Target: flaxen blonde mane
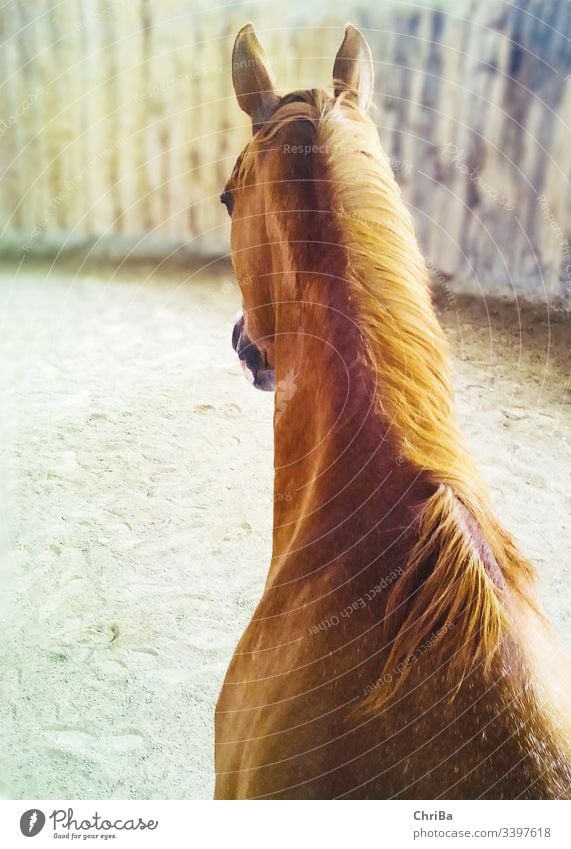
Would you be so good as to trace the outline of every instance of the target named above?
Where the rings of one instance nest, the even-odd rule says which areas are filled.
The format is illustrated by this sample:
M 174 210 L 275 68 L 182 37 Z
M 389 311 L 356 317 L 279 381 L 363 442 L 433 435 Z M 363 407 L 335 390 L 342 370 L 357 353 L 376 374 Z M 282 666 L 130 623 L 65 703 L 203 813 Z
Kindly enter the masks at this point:
M 436 486 L 434 494 L 423 506 L 418 523 L 418 538 L 404 575 L 391 593 L 387 615 L 401 607 L 403 615 L 383 672 L 391 675 L 443 626 L 453 628 L 455 681 L 462 681 L 458 667 L 466 674 L 475 663 L 488 670 L 503 641 L 513 630 L 506 602 L 508 591 L 526 599 L 534 570 L 490 512 L 486 489 L 455 418 L 447 341 L 433 309 L 426 265 L 416 240 L 412 219 L 404 204 L 388 158 L 383 151 L 375 124 L 349 100 L 323 101 L 316 142 L 327 151 L 326 164 L 332 208 L 338 219 L 338 232 L 347 252 L 346 276 L 365 341 L 370 366 L 377 374 L 379 387 L 378 408 L 396 438 L 400 453 Z M 391 685 L 374 691 L 369 701 L 377 706 L 389 697 L 406 678 L 406 668 Z M 422 564 L 432 559 L 435 565 L 420 586 L 417 580 Z

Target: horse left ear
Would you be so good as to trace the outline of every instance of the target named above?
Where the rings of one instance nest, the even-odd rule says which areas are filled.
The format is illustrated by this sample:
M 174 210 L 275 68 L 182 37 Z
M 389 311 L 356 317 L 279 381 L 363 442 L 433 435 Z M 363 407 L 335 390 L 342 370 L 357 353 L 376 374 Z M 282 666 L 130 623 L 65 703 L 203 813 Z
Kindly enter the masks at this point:
M 257 38 L 253 27 L 250 22 L 239 31 L 234 44 L 232 56 L 232 79 L 239 107 L 251 117 L 254 132 L 266 121 L 279 101 L 279 97 L 275 93 L 271 68 L 263 48 Z
M 347 24 L 344 39 L 336 56 L 333 71 L 333 77 L 335 97 L 339 96 L 342 92 L 347 91 L 350 97 L 356 100 L 361 109 L 366 110 L 371 102 L 374 86 L 374 69 L 371 51 L 367 42 L 361 33 L 352 24 Z

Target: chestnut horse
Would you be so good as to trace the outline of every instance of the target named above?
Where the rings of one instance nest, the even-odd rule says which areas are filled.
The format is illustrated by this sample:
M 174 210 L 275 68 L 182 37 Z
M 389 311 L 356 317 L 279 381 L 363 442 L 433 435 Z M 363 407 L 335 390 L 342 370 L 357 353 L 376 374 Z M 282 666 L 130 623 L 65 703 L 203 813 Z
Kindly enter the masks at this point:
M 426 268 L 388 160 L 366 111 L 373 91 L 373 66 L 367 42 L 349 25 L 333 68 L 333 95 L 321 90 L 296 91 L 280 98 L 275 92 L 269 64 L 250 24 L 239 32 L 233 53 L 233 82 L 239 105 L 252 119 L 253 137 L 237 161 L 221 197 L 232 217 L 232 260 L 243 297 L 243 317 L 234 329 L 233 342 L 255 385 L 276 390 L 273 554 L 264 593 L 231 661 L 216 709 L 216 798 L 567 798 L 571 779 L 568 710 L 556 681 L 564 657 L 535 598 L 533 569 L 492 514 L 484 486 L 455 421 L 446 342 L 432 307 Z

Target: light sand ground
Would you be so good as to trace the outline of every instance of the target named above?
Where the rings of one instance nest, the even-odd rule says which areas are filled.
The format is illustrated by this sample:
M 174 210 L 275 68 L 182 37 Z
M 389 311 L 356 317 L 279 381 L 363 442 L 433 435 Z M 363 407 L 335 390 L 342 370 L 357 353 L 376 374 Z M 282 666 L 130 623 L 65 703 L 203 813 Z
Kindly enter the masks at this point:
M 1 378 L 0 455 L 2 582 L 0 704 L 0 771 L 4 795 L 22 798 L 209 798 L 213 787 L 213 707 L 229 657 L 261 591 L 269 558 L 272 503 L 271 394 L 257 393 L 243 379 L 229 345 L 231 321 L 239 300 L 222 275 L 191 281 L 181 273 L 132 270 L 112 279 L 112 273 L 75 275 L 45 270 L 37 273 L 5 271 L 0 277 Z M 442 315 L 456 355 L 459 414 L 490 484 L 499 514 L 540 569 L 547 606 L 570 645 L 571 456 L 570 325 L 547 325 L 544 316 L 495 307 L 447 302 Z

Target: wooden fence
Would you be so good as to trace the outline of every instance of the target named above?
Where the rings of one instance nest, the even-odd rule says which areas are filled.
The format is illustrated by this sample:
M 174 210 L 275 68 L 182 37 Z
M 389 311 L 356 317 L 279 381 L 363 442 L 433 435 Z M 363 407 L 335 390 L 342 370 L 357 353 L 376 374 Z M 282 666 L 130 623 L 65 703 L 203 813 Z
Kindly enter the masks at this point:
M 229 226 L 216 198 L 233 161 L 248 135 L 247 119 L 235 104 L 231 84 L 231 45 L 241 24 L 252 19 L 270 58 L 281 90 L 329 85 L 333 58 L 349 18 L 362 27 L 372 47 L 376 67 L 375 120 L 415 218 L 421 243 L 433 270 L 472 281 L 472 286 L 488 293 L 512 293 L 571 305 L 571 266 L 570 245 L 571 2 L 532 0 L 440 3 L 364 3 L 357 0 L 235 3 L 225 7 L 200 0 L 33 0 L 5 4 L 0 12 L 2 47 L 0 51 L 0 247 L 26 257 L 51 247 L 115 245 L 117 250 L 155 249 L 164 253 L 181 245 L 200 254 L 226 254 Z

